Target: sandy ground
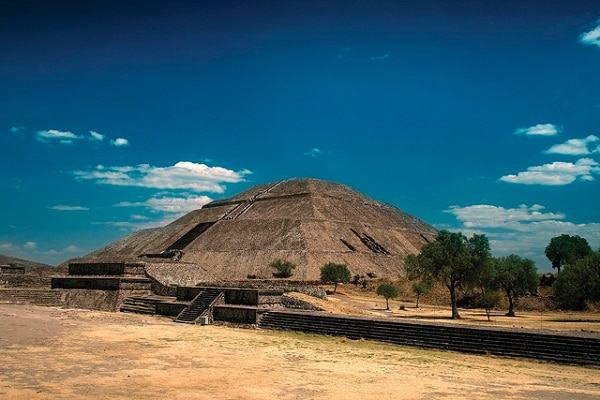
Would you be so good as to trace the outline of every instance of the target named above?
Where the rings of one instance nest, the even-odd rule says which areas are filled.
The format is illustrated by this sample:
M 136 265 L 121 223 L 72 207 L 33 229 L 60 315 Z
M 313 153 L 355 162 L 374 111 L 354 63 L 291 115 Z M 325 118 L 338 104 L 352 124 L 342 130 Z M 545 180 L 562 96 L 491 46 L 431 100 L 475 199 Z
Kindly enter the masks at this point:
M 80 399 L 87 398 L 136 399 L 362 399 L 428 399 L 432 398 L 461 399 L 600 399 L 600 369 L 427 350 L 323 336 L 222 326 L 200 326 L 176 324 L 165 318 L 126 314 L 21 305 L 0 304 L 0 399 Z

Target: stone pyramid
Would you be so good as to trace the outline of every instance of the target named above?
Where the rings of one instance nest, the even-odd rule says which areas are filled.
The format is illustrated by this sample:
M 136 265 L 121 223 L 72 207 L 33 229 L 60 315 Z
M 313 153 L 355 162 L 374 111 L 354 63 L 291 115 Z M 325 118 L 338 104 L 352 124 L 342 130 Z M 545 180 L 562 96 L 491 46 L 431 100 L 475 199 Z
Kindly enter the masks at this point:
M 147 272 L 162 283 L 185 285 L 210 282 L 244 280 L 249 277 L 271 278 L 273 271 L 269 264 L 276 259 L 288 260 L 296 264 L 292 279 L 305 280 L 319 280 L 321 266 L 329 262 L 345 263 L 353 274 L 395 278 L 405 276 L 404 260 L 408 254 L 418 253 L 423 244 L 435 239 L 437 232 L 432 226 L 388 204 L 374 200 L 342 184 L 315 179 L 301 178 L 256 186 L 231 198 L 212 202 L 186 215 L 164 227 L 139 231 L 92 253 L 78 261 L 143 261 Z

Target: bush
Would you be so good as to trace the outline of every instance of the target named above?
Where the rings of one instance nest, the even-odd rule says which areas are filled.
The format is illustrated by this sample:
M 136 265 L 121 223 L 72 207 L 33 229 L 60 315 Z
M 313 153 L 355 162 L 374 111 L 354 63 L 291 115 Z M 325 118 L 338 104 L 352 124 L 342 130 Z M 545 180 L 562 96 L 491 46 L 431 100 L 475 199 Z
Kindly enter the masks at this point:
M 496 307 L 497 307 L 500 302 L 501 296 L 497 291 L 488 291 L 478 295 L 475 299 L 475 304 L 480 308 L 485 309 L 488 321 L 490 321 L 491 310 Z
M 292 276 L 292 270 L 296 268 L 296 265 L 289 261 L 285 261 L 278 259 L 271 262 L 270 267 L 277 271 L 272 274 L 276 278 L 288 278 Z
M 358 288 L 358 287 L 362 287 L 364 290 L 367 286 L 368 282 L 364 275 L 355 275 L 354 276 L 351 282 L 354 285 Z

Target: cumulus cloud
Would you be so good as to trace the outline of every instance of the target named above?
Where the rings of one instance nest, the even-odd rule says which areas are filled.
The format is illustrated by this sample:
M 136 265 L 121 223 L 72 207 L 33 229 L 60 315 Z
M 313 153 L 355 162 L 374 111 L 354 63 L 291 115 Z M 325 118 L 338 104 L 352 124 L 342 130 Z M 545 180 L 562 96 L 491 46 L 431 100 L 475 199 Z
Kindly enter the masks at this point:
M 51 129 L 48 130 L 41 130 L 36 132 L 37 140 L 41 142 L 49 142 L 53 140 L 56 140 L 64 144 L 72 144 L 74 140 L 84 139 L 85 138 L 93 142 L 103 142 L 108 136 L 93 130 L 89 130 L 89 136 L 85 136 L 78 135 L 70 131 L 62 131 Z M 109 143 L 114 146 L 118 147 L 129 146 L 129 140 L 124 138 L 120 138 L 110 139 Z M 14 127 L 10 129 L 13 132 L 18 132 L 22 127 Z
M 390 57 L 390 55 L 388 54 L 383 54 L 385 55 L 375 56 L 370 57 L 370 60 L 375 61 L 379 61 L 384 60 Z
M 63 249 L 64 252 L 71 253 L 76 253 L 82 250 L 77 246 L 73 245 L 69 245 Z
M 24 249 L 28 250 L 32 250 L 37 248 L 37 243 L 32 241 L 27 241 L 23 246 Z
M 88 207 L 80 206 L 60 205 L 57 205 L 48 207 L 50 209 L 60 211 L 88 211 L 89 209 Z
M 119 186 L 130 186 L 160 189 L 185 190 L 190 190 L 194 192 L 204 192 L 223 193 L 225 189 L 222 183 L 236 183 L 244 181 L 244 177 L 252 173 L 247 169 L 235 171 L 220 167 L 210 167 L 204 164 L 200 164 L 187 161 L 181 161 L 172 166 L 166 167 L 156 167 L 145 164 L 134 166 L 117 166 L 107 167 L 100 165 L 91 170 L 73 172 L 77 180 L 92 180 L 99 184 L 103 184 Z
M 319 149 L 317 148 L 313 148 L 308 151 L 304 153 L 305 156 L 314 157 L 321 154 L 323 152 Z
M 135 214 L 136 215 L 131 215 L 127 221 L 100 221 L 92 222 L 93 225 L 107 226 L 117 228 L 124 232 L 132 232 L 143 229 L 151 229 L 165 226 L 182 216 L 178 214 L 168 213 L 158 219 L 154 218 L 150 219 L 146 217 Z
M 118 138 L 110 141 L 110 142 L 113 146 L 120 147 L 129 145 L 129 141 L 127 139 L 123 138 Z
M 499 180 L 510 183 L 533 185 L 542 185 L 557 186 L 570 184 L 578 180 L 583 181 L 595 181 L 593 174 L 600 174 L 600 164 L 591 158 L 581 158 L 576 163 L 566 162 L 555 162 L 538 166 L 529 167 L 526 171 L 502 176 Z
M 555 145 L 543 153 L 551 154 L 574 155 L 588 155 L 593 152 L 597 152 L 598 148 L 597 146 L 591 150 L 587 147 L 592 144 L 592 146 L 600 140 L 596 135 L 590 135 L 585 138 L 581 139 L 572 139 L 568 140 L 564 143 Z
M 538 124 L 534 126 L 523 128 L 519 128 L 513 133 L 516 135 L 522 134 L 526 135 L 535 136 L 553 136 L 558 134 L 561 130 L 557 125 L 546 123 L 548 124 Z
M 145 221 L 149 219 L 150 218 L 144 215 L 134 214 L 130 216 L 131 219 L 139 221 Z
M 470 237 L 473 233 L 484 234 L 489 238 L 494 256 L 502 256 L 514 253 L 534 260 L 541 267 L 545 266 L 548 271 L 550 263 L 545 257 L 544 251 L 551 238 L 563 234 L 578 235 L 587 239 L 592 248 L 598 248 L 600 244 L 600 223 L 595 222 L 579 224 L 568 221 L 565 213 L 555 212 L 546 212 L 543 205 L 521 205 L 515 208 L 506 208 L 499 206 L 483 204 L 463 207 L 457 206 L 451 206 L 445 212 L 453 214 L 461 224 L 458 230 Z
M 46 130 L 37 131 L 36 134 L 38 141 L 44 142 L 48 142 L 51 140 L 57 140 L 61 143 L 66 144 L 72 144 L 73 140 L 82 139 L 82 136 L 79 136 L 69 131 L 62 131 L 52 129 Z
M 0 242 L 0 252 L 5 253 L 10 253 L 16 249 L 16 246 L 13 244 L 6 242 Z
M 467 228 L 505 228 L 520 231 L 524 222 L 535 222 L 553 220 L 563 220 L 566 216 L 562 213 L 543 213 L 545 207 L 537 204 L 531 206 L 521 205 L 517 208 L 507 209 L 506 208 L 492 205 L 483 204 L 464 207 L 454 206 L 449 207 L 445 212 L 452 214 Z
M 117 204 L 118 207 L 143 207 L 155 212 L 161 212 L 182 214 L 182 215 L 198 209 L 213 200 L 207 196 L 198 196 L 190 195 L 177 197 L 166 195 L 158 195 L 160 196 L 153 197 L 142 202 L 122 202 Z
M 9 256 L 31 260 L 39 260 L 39 261 L 51 264 L 57 264 L 63 261 L 67 253 L 71 257 L 81 254 L 85 251 L 77 246 L 71 244 L 59 250 L 53 249 L 48 250 L 39 247 L 38 243 L 34 241 L 28 241 L 22 244 L 16 244 L 5 242 L 0 242 L 0 252 Z
M 590 45 L 594 45 L 600 47 L 600 21 L 598 21 L 598 25 L 595 28 L 588 32 L 586 32 L 580 35 L 580 42 L 584 44 Z
M 48 254 L 52 256 L 62 256 L 66 254 L 72 254 L 79 253 L 83 250 L 81 249 L 75 245 L 69 245 L 60 250 L 58 250 L 52 249 L 46 252 Z
M 103 141 L 106 136 L 102 134 L 95 131 L 89 131 L 90 135 L 90 140 L 97 141 Z

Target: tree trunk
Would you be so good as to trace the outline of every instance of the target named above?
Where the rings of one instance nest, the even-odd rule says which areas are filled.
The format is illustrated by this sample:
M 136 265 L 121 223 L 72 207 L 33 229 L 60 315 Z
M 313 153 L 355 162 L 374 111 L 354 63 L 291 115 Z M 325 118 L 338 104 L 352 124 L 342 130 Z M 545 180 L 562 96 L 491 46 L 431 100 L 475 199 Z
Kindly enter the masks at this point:
M 335 282 L 334 285 L 334 289 L 333 293 L 336 293 L 337 287 L 337 282 Z
M 389 305 L 389 300 L 386 296 L 386 309 L 389 310 L 390 310 Z
M 416 300 L 416 304 L 415 308 L 419 308 L 419 301 L 420 295 L 417 295 Z
M 459 313 L 457 308 L 457 304 L 455 283 L 454 281 L 451 281 L 450 285 L 448 285 L 449 292 L 450 292 L 452 311 L 452 319 L 460 319 L 461 317 Z
M 506 292 L 508 301 L 509 301 L 509 309 L 507 314 L 505 315 L 508 316 L 514 317 L 515 315 L 514 310 L 514 306 L 513 297 L 510 292 L 510 291 L 507 290 Z

